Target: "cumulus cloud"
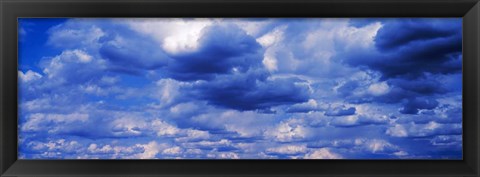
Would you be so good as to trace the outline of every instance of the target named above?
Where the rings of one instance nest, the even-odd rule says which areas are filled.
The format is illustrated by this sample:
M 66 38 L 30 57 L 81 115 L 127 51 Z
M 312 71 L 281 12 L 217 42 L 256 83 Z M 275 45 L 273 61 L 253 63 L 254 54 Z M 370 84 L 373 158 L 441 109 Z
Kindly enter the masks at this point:
M 171 54 L 175 54 L 179 53 L 190 52 L 197 50 L 201 45 L 199 41 L 202 36 L 203 29 L 213 24 L 213 21 L 209 19 L 184 19 L 180 18 L 178 19 L 134 19 L 126 21 L 126 24 L 133 30 L 149 36 L 152 36 L 161 47 L 166 51 Z
M 306 139 L 309 138 L 311 131 L 309 128 L 303 125 L 303 121 L 300 119 L 289 119 L 289 120 L 279 123 L 278 125 L 265 133 L 270 138 L 280 142 L 288 142 L 301 141 Z
M 296 78 L 284 78 L 270 79 L 266 77 L 265 73 L 261 72 L 249 72 L 244 74 L 238 74 L 233 76 L 217 76 L 216 80 L 209 82 L 201 82 L 196 86 L 198 95 L 197 96 L 201 99 L 206 100 L 211 104 L 223 107 L 241 110 L 245 110 L 268 109 L 272 107 L 287 104 L 291 104 L 307 102 L 310 94 L 309 87 L 303 83 L 306 82 Z
M 368 89 L 369 93 L 375 96 L 378 96 L 383 95 L 387 93 L 388 93 L 389 89 L 390 89 L 387 83 L 385 82 L 379 82 L 381 83 L 376 83 L 369 86 Z
M 149 64 L 152 69 L 168 62 L 168 75 L 179 80 L 209 80 L 217 74 L 227 74 L 233 72 L 244 72 L 251 67 L 261 64 L 262 49 L 255 39 L 248 35 L 236 25 L 232 24 L 216 23 L 212 24 L 207 20 L 198 20 L 184 21 L 180 19 L 175 21 L 163 20 L 133 20 L 128 22 L 129 26 L 135 30 L 145 34 L 153 35 L 157 42 L 153 42 L 147 38 L 142 40 L 142 37 L 125 39 L 121 38 L 113 41 L 113 45 L 117 48 L 118 51 L 112 51 L 112 59 L 122 58 L 119 54 L 126 55 L 125 61 L 130 62 L 135 62 L 132 57 L 140 58 L 139 64 Z M 135 46 L 135 51 L 124 50 Z M 129 45 L 122 48 L 116 46 L 123 45 Z M 131 44 L 138 41 L 136 46 Z M 153 31 L 150 29 L 160 29 L 164 29 Z M 145 54 L 145 56 L 139 56 L 139 54 Z M 157 48 L 159 43 L 162 47 Z M 135 40 L 130 42 L 124 40 Z
M 315 150 L 305 155 L 305 158 L 308 159 L 342 159 L 342 156 L 338 154 L 332 152 L 327 148 L 322 148 Z
M 454 62 L 460 60 L 456 57 L 461 54 L 461 30 L 455 30 L 461 28 L 461 20 L 452 19 L 441 21 L 433 19 L 415 19 L 401 20 L 393 19 L 385 21 L 383 27 L 379 29 L 378 33 L 375 37 L 377 52 L 363 53 L 350 53 L 346 63 L 353 65 L 365 65 L 372 69 L 377 70 L 382 72 L 384 79 L 398 76 L 402 77 L 415 78 L 421 76 L 424 72 L 445 74 L 461 72 L 461 62 Z
M 137 155 L 138 158 L 141 159 L 150 159 L 155 158 L 155 157 L 159 152 L 161 147 L 162 146 L 157 143 L 158 142 L 152 141 L 147 144 L 141 145 L 143 148 L 143 153 Z
M 420 41 L 433 39 L 451 36 L 457 34 L 458 32 L 454 25 L 458 25 L 458 21 L 452 20 L 441 21 L 433 19 L 409 19 L 407 20 L 397 20 L 387 21 L 387 23 L 379 32 L 375 41 L 376 46 L 384 50 L 394 50 L 392 49 L 403 47 L 411 43 Z M 396 35 L 392 35 L 393 32 Z
M 90 80 L 95 79 L 100 79 L 97 72 L 102 72 L 105 66 L 105 61 L 101 59 L 97 59 L 92 56 L 85 51 L 78 49 L 73 50 L 65 50 L 60 54 L 52 58 L 41 61 L 41 66 L 46 77 L 51 80 L 46 84 L 54 85 L 63 84 L 72 84 L 83 83 Z

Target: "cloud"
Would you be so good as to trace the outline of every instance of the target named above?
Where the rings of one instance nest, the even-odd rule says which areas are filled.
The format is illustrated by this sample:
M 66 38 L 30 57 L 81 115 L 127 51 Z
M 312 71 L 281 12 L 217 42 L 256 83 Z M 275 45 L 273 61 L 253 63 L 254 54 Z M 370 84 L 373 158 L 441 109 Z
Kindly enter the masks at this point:
M 354 115 L 356 111 L 355 107 L 350 107 L 348 108 L 342 105 L 343 106 L 335 107 L 331 108 L 326 111 L 325 114 L 327 116 L 343 116 Z
M 190 52 L 196 51 L 201 45 L 199 41 L 202 36 L 204 29 L 212 25 L 213 21 L 209 19 L 190 19 L 178 18 L 174 19 L 167 18 L 163 19 L 130 19 L 126 21 L 119 20 L 120 23 L 126 23 L 129 28 L 144 35 L 148 36 L 152 36 L 161 47 L 165 51 L 170 54 L 174 54 Z
M 201 39 L 199 38 L 200 47 L 196 50 L 192 52 L 170 55 L 176 60 L 169 67 L 169 72 L 170 76 L 178 80 L 210 80 L 217 74 L 228 74 L 238 72 L 244 73 L 251 68 L 260 66 L 262 59 L 261 57 L 263 52 L 260 45 L 250 36 L 236 26 L 232 25 L 225 26 L 223 25 L 214 25 L 204 29 Z
M 108 153 L 112 153 L 114 152 L 112 147 L 110 145 L 106 145 L 101 147 L 98 147 L 97 144 L 90 144 L 88 147 L 88 151 L 92 153 L 104 153 L 102 154 Z
M 52 133 L 66 131 L 68 132 L 69 126 L 73 126 L 79 123 L 85 122 L 89 120 L 88 114 L 77 113 L 67 114 L 49 114 L 37 113 L 29 116 L 28 120 L 21 126 L 21 130 L 27 132 L 48 131 L 46 132 Z
M 18 76 L 20 80 L 20 81 L 25 82 L 32 82 L 42 78 L 42 75 L 38 73 L 31 70 L 26 71 L 28 72 L 23 73 L 22 71 L 18 71 Z
M 110 66 L 110 70 L 121 71 L 128 73 L 138 73 L 142 71 L 142 69 L 151 70 L 166 66 L 171 59 L 164 53 L 152 39 L 130 32 L 126 32 L 126 34 L 110 34 L 101 38 L 102 44 L 98 51 L 101 56 L 106 59 L 114 66 Z
M 433 109 L 437 107 L 439 103 L 436 100 L 432 99 L 426 99 L 416 98 L 414 99 L 408 100 L 406 104 L 404 104 L 404 107 L 399 111 L 403 114 L 417 114 L 419 110 L 424 109 L 429 110 Z
M 331 150 L 327 148 L 322 148 L 315 150 L 305 155 L 304 159 L 342 159 L 342 156 L 338 154 L 331 152 Z
M 455 19 L 450 19 L 441 21 L 433 19 L 407 19 L 405 20 L 395 20 L 385 21 L 386 23 L 383 28 L 380 29 L 375 40 L 377 47 L 383 50 L 390 50 L 403 47 L 415 42 L 434 39 L 439 38 L 447 37 L 458 34 L 456 26 L 461 25 L 460 21 Z
M 282 146 L 273 148 L 270 148 L 266 150 L 267 154 L 288 155 L 294 155 L 305 154 L 307 151 L 307 149 L 305 145 L 286 145 Z
M 378 125 L 388 124 L 389 120 L 388 116 L 383 115 L 377 115 L 374 114 L 370 115 L 355 115 L 343 116 L 335 117 L 330 121 L 330 125 L 338 127 L 351 127 L 359 126 Z
M 388 93 L 390 88 L 389 89 L 389 85 L 385 82 L 379 82 L 381 83 L 376 83 L 369 86 L 368 88 L 368 92 L 373 95 L 376 96 L 384 95 L 384 94 Z
M 221 153 L 216 153 L 208 154 L 207 156 L 208 158 L 219 159 L 239 159 L 240 157 L 237 153 L 231 152 L 219 152 Z
M 156 120 L 151 123 L 151 124 L 157 132 L 157 136 L 174 136 L 180 133 L 180 129 L 163 121 L 159 120 Z
M 104 60 L 99 59 L 95 58 L 83 50 L 76 49 L 74 50 L 64 50 L 61 54 L 56 56 L 49 59 L 43 60 L 40 65 L 43 69 L 43 72 L 50 81 L 46 83 L 51 85 L 66 84 L 72 84 L 83 83 L 90 80 L 96 79 L 100 79 L 100 75 L 105 66 Z
M 340 158 L 355 159 L 361 159 L 367 156 L 372 159 L 382 159 L 397 158 L 400 156 L 404 156 L 408 154 L 406 150 L 386 140 L 382 139 L 373 138 L 369 139 L 361 138 L 350 138 L 348 139 L 335 139 L 328 141 L 324 140 L 309 144 L 310 145 L 306 146 L 312 149 L 311 153 L 317 152 L 313 149 L 322 150 L 325 156 Z
M 231 139 L 237 141 L 253 141 L 262 137 L 266 127 L 271 124 L 275 123 L 275 117 L 271 114 L 264 114 L 253 111 L 220 110 L 211 109 L 205 113 L 195 116 L 180 124 L 180 126 L 191 127 L 196 127 L 200 130 L 207 131 L 212 134 L 215 134 L 230 138 Z
M 116 23 L 116 20 L 104 19 L 91 20 L 85 19 L 73 19 L 54 27 L 48 31 L 49 35 L 48 43 L 53 46 L 67 50 L 81 49 L 96 58 L 101 58 L 110 63 L 106 66 L 111 70 L 133 74 L 138 74 L 143 69 L 154 69 L 165 65 L 170 60 L 153 39 L 139 34 L 120 23 Z
M 88 48 L 97 46 L 98 40 L 105 35 L 106 35 L 106 31 L 102 30 L 102 28 L 97 24 L 91 22 L 93 21 L 86 19 L 71 19 L 63 23 L 53 27 L 48 30 L 48 37 L 47 44 L 51 45 L 58 48 L 67 49 L 84 48 Z M 96 22 L 103 23 L 108 22 L 105 20 L 97 20 Z
M 197 149 L 204 150 L 208 152 L 227 152 L 232 150 L 236 150 L 238 149 L 233 146 L 235 144 L 230 140 L 225 139 L 221 139 L 219 140 L 206 140 L 194 142 L 187 142 L 180 144 L 183 146 L 182 147 L 190 149 Z M 205 156 L 206 155 L 207 157 L 210 155 L 206 154 L 202 154 Z
M 431 76 L 426 76 L 421 78 L 413 80 L 399 79 L 390 79 L 388 82 L 393 85 L 402 89 L 405 90 L 413 92 L 417 94 L 426 95 L 439 94 L 444 93 L 447 91 L 444 85 L 440 83 L 440 82 Z
M 347 63 L 353 66 L 366 66 L 374 70 L 381 71 L 383 79 L 397 77 L 416 78 L 423 75 L 423 73 L 444 74 L 456 73 L 461 72 L 461 63 L 458 57 L 461 53 L 461 20 L 455 19 L 442 21 L 421 19 L 393 20 L 385 21 L 383 26 L 378 32 L 375 38 L 377 51 L 364 51 L 348 53 L 345 57 Z
M 303 141 L 311 137 L 311 130 L 303 124 L 305 123 L 300 119 L 289 119 L 289 120 L 281 122 L 274 127 L 264 133 L 270 139 L 272 139 L 279 142 L 288 142 Z
M 169 105 L 173 104 L 177 102 L 181 99 L 181 95 L 180 88 L 185 84 L 181 82 L 176 81 L 172 79 L 163 79 L 159 80 L 155 83 L 156 87 L 156 92 L 155 90 L 154 96 L 158 98 L 160 102 L 160 105 Z
M 399 124 L 396 124 L 395 126 L 388 128 L 388 131 L 387 129 L 386 134 L 391 136 L 398 137 L 406 137 L 408 136 L 408 132 L 406 128 L 403 126 Z
M 384 140 L 372 139 L 374 140 L 357 139 L 355 141 L 355 145 L 358 146 L 356 147 L 361 146 L 364 150 L 369 151 L 372 153 L 383 153 L 400 152 L 398 147 Z
M 154 141 L 152 141 L 147 144 L 143 145 L 140 146 L 142 146 L 144 150 L 143 153 L 137 155 L 137 158 L 142 159 L 152 159 L 156 157 L 156 156 L 163 147 L 161 145 Z
M 182 148 L 178 147 L 171 147 L 173 148 L 164 149 L 162 152 L 162 154 L 171 155 L 173 156 L 178 155 L 182 153 Z
M 347 49 L 354 50 L 367 48 L 373 45 L 373 38 L 382 24 L 378 23 L 362 28 L 358 28 L 349 26 L 349 19 L 281 19 L 275 27 L 270 27 L 270 32 L 266 33 L 262 36 L 257 38 L 257 41 L 261 42 L 266 49 L 263 62 L 270 72 L 275 73 L 285 73 L 309 76 L 316 78 L 331 78 L 342 77 L 341 73 L 351 73 L 352 69 L 343 66 L 343 64 L 334 58 L 338 53 Z
M 296 78 L 286 78 L 268 79 L 263 72 L 249 72 L 245 74 L 238 74 L 231 76 L 217 76 L 217 79 L 209 82 L 202 82 L 195 86 L 194 95 L 200 99 L 208 101 L 209 104 L 231 109 L 242 110 L 249 110 L 268 109 L 275 106 L 292 104 L 305 102 L 309 100 L 310 91 L 307 85 L 303 84 L 303 81 Z
M 180 142 L 185 142 L 190 141 L 190 142 L 194 141 L 198 141 L 210 139 L 211 137 L 210 133 L 207 132 L 209 131 L 204 131 L 192 129 L 187 129 L 184 137 L 181 137 L 175 138 L 175 141 Z
M 385 133 L 388 135 L 395 137 L 428 137 L 438 135 L 460 135 L 462 132 L 462 125 L 460 124 L 442 124 L 432 121 L 425 124 L 416 124 L 412 122 L 413 123 L 405 124 L 397 124 L 393 126 L 388 128 Z
M 347 116 L 337 117 L 333 118 L 331 122 L 330 123 L 331 125 L 341 127 L 349 127 L 358 126 L 359 124 L 359 118 L 358 116 L 354 116 L 350 115 L 351 116 Z
M 286 112 L 291 113 L 299 113 L 304 112 L 304 113 L 312 111 L 317 111 L 321 110 L 321 109 L 317 102 L 313 99 L 309 99 L 308 102 L 295 104 L 287 108 Z
M 462 136 L 460 135 L 439 135 L 441 136 L 437 136 L 430 141 L 433 144 L 431 145 L 440 146 L 450 146 L 454 145 L 457 146 L 461 146 L 462 140 Z

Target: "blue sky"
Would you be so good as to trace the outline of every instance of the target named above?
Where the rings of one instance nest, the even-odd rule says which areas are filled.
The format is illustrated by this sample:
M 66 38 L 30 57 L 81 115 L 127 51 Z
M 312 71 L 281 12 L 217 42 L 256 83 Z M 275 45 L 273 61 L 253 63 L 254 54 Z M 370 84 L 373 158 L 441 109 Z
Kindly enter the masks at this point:
M 19 22 L 19 158 L 26 159 L 219 159 L 462 159 L 462 153 L 462 23 L 461 18 L 427 18 L 323 19 L 319 18 L 257 19 L 35 19 L 21 18 Z

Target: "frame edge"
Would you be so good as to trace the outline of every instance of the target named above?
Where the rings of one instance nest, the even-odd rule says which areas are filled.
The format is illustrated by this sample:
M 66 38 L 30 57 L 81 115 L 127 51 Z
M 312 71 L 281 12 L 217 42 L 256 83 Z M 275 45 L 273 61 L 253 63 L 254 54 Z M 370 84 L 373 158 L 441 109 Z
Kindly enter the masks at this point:
M 5 148 L 7 145 L 5 139 L 8 134 L 6 128 L 8 127 L 3 123 L 7 113 L 3 112 L 6 105 L 6 100 L 3 96 L 9 94 L 5 91 L 9 89 L 4 89 L 5 83 L 4 79 L 9 71 L 6 71 L 7 66 L 3 65 L 7 62 L 6 61 L 8 54 L 4 53 L 3 49 L 7 46 L 6 43 L 7 43 L 4 37 L 11 38 L 7 35 L 3 35 L 5 29 L 1 28 L 0 31 L 0 67 L 2 71 L 0 71 L 0 124 L 1 128 L 0 133 L 0 176 L 3 176 L 5 172 L 7 172 L 8 168 L 15 164 L 15 160 L 12 161 L 14 162 L 8 163 L 12 160 L 5 160 L 8 155 L 8 150 L 11 148 Z M 468 41 L 475 43 L 476 48 L 480 43 L 480 3 L 476 0 L 476 4 L 467 14 L 464 18 L 474 18 L 475 32 L 471 32 L 477 36 Z M 480 164 L 480 156 L 478 147 L 480 147 L 480 142 L 477 137 L 480 137 L 480 131 L 478 131 L 479 123 L 477 116 L 473 125 L 477 127 L 475 134 L 477 136 L 476 142 L 472 142 L 477 148 L 475 151 L 475 159 L 466 162 L 471 162 L 473 163 L 468 163 L 475 172 L 475 176 L 479 176 Z M 472 66 L 475 70 L 475 78 L 478 79 L 480 75 L 480 70 L 477 69 L 480 68 L 479 56 L 480 56 L 479 48 L 471 50 L 475 56 L 476 62 L 474 66 Z M 4 28 L 5 19 L 4 19 L 6 15 L 4 15 L 6 8 L 4 11 L 4 2 L 9 2 L 5 0 L 0 0 L 0 26 Z M 477 104 L 480 103 L 480 97 L 478 97 L 479 90 L 480 86 L 480 82 L 476 81 L 476 89 L 475 93 L 477 98 L 474 98 Z M 476 115 L 480 115 L 480 109 L 478 109 Z M 466 17 L 468 16 L 474 16 L 472 17 Z M 15 129 L 17 128 L 15 125 Z
M 479 141 L 480 133 L 479 129 L 480 127 L 480 109 L 477 107 L 480 102 L 480 69 L 480 53 L 479 49 L 480 41 L 480 3 L 479 1 L 467 12 L 463 18 L 463 35 L 470 36 L 467 38 L 463 36 L 464 54 L 464 63 L 468 57 L 470 65 L 464 65 L 464 69 L 468 67 L 468 72 L 464 77 L 464 86 L 466 81 L 474 81 L 473 86 L 474 87 L 464 88 L 464 96 L 466 92 L 471 95 L 469 97 L 463 97 L 464 101 L 468 99 L 468 103 L 474 102 L 475 104 L 464 105 L 464 112 L 467 108 L 471 114 L 464 114 L 463 119 L 464 139 L 463 137 L 464 149 L 463 155 L 465 161 L 474 172 L 476 176 L 480 176 L 480 139 Z M 469 156 L 465 156 L 466 149 L 468 150 Z M 469 137 L 474 134 L 477 137 Z M 465 117 L 472 117 L 469 119 L 465 119 Z M 467 124 L 465 120 L 469 120 Z
M 4 102 L 3 95 L 3 72 L 0 72 L 0 175 L 1 177 L 6 170 L 3 157 L 4 151 L 4 147 L 3 149 L 4 144 L 3 139 L 4 139 L 3 126 L 3 100 Z M 3 45 L 4 42 L 3 37 L 3 28 L 0 28 L 0 67 L 3 71 L 3 62 L 4 58 Z M 0 0 L 0 26 L 2 27 L 4 26 L 3 21 L 4 23 L 4 13 L 3 8 L 4 0 Z
M 12 114 L 10 107 L 16 108 L 16 103 L 8 103 L 12 98 L 16 96 L 16 86 L 11 84 L 14 76 L 16 80 L 16 68 L 9 67 L 12 63 L 9 58 L 15 57 L 16 51 L 12 51 L 8 50 L 8 41 L 16 39 L 17 35 L 12 36 L 6 35 L 12 32 L 11 30 L 16 30 L 17 26 L 10 28 L 5 26 L 9 23 L 7 18 L 16 12 L 6 7 L 9 1 L 5 0 L 0 0 L 0 27 L 2 27 L 0 30 L 0 176 L 5 176 L 9 168 L 13 166 L 17 159 L 16 147 L 16 143 L 12 143 L 12 135 L 17 136 L 16 132 L 17 128 L 16 121 L 16 117 L 12 118 L 16 113 L 16 111 Z M 13 90 L 15 94 L 11 94 Z

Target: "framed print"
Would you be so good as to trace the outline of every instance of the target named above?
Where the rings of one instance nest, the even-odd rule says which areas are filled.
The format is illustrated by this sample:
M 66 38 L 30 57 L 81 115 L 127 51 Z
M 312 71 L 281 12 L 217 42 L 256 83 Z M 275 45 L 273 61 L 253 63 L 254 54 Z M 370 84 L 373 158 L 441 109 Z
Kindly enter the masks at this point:
M 189 1 L 77 1 L 17 1 L 3 0 L 1 4 L 1 112 L 1 169 L 1 176 L 217 176 L 273 176 L 479 176 L 478 69 L 480 32 L 479 28 L 480 6 L 477 0 L 398 1 L 394 0 L 376 1 L 215 1 L 211 0 Z

